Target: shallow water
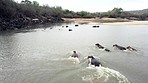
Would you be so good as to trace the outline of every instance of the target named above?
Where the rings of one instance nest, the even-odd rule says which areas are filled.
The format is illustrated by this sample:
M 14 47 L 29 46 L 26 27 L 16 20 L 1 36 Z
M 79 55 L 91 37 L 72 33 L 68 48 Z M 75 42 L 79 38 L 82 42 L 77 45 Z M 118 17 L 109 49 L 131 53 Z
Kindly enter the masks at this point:
M 147 64 L 148 58 L 148 46 L 148 25 L 118 25 L 114 26 L 104 25 L 100 25 L 100 28 L 91 28 L 95 23 L 84 24 L 77 27 L 73 26 L 78 23 L 62 24 L 48 27 L 43 29 L 41 25 L 41 28 L 27 30 L 23 30 L 15 32 L 7 33 L 1 33 L 0 36 L 0 83 L 129 83 L 129 81 L 132 83 L 147 83 L 148 79 L 148 74 L 147 70 L 148 66 Z M 98 59 L 104 66 L 100 68 L 88 68 L 88 61 L 83 58 L 90 55 L 92 55 L 98 58 Z M 139 51 L 136 52 L 125 52 L 114 49 L 112 47 L 113 44 L 118 44 L 126 47 L 130 45 Z M 76 50 L 80 56 L 79 58 L 80 62 L 79 64 L 75 64 L 72 60 L 68 59 L 71 54 L 73 50 Z M 105 47 L 111 50 L 111 52 L 107 52 L 99 50 L 93 44 L 99 43 Z M 64 27 L 66 25 L 70 26 L 68 28 Z M 68 29 L 72 29 L 74 31 L 68 31 Z

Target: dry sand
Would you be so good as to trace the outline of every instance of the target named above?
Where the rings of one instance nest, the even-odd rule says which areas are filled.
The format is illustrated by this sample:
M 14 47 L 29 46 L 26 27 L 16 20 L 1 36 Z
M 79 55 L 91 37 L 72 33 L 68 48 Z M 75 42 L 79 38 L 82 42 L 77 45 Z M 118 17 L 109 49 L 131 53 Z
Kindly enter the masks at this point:
M 85 23 L 94 22 L 99 24 L 100 25 L 148 25 L 148 21 L 135 21 L 126 19 L 116 18 L 100 18 L 102 19 L 98 18 L 62 18 L 66 21 L 64 22 L 72 22 Z
M 102 25 L 148 25 L 148 21 L 131 21 L 129 22 L 120 22 L 108 23 L 99 23 Z

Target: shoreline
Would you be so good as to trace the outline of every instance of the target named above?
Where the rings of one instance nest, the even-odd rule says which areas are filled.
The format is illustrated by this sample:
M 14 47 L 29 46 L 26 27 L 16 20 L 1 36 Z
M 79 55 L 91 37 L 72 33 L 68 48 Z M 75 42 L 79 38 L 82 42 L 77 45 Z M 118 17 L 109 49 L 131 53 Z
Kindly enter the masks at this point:
M 100 25 L 148 25 L 148 21 L 131 21 L 129 22 L 121 22 L 109 23 L 100 23 Z
M 102 19 L 98 18 L 63 18 L 64 20 L 64 22 L 76 22 L 81 24 L 82 23 L 86 23 L 93 22 L 98 24 L 99 25 L 148 25 L 148 20 L 142 21 L 132 20 L 117 18 L 100 18 Z

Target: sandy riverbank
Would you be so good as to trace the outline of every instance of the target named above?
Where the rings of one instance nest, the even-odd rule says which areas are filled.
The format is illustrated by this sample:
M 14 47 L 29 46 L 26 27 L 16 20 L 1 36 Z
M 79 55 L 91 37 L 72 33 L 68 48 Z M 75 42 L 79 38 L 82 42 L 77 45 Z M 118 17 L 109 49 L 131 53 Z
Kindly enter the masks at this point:
M 121 22 L 109 23 L 99 23 L 102 25 L 148 25 L 148 21 L 131 21 L 129 22 Z
M 98 18 L 62 18 L 66 21 L 64 22 L 73 22 L 84 23 L 95 22 L 99 24 L 100 25 L 148 25 L 148 21 L 135 21 L 126 19 L 116 18 L 100 18 L 102 19 Z
M 129 20 L 128 19 L 116 18 L 62 18 L 67 22 L 99 22 L 104 23 L 117 22 L 128 22 Z

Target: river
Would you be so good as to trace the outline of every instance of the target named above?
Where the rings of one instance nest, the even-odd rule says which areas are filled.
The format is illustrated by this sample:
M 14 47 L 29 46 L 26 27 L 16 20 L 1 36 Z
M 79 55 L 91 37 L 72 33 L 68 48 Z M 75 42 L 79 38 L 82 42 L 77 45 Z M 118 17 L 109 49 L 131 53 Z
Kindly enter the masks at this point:
M 12 32 L 6 32 L 8 33 L 1 32 L 0 35 L 0 83 L 147 83 L 148 81 L 148 63 L 147 65 L 148 59 L 148 25 L 102 25 L 101 24 L 99 28 L 95 28 L 91 27 L 96 23 L 80 24 L 77 27 L 74 25 L 79 23 L 70 23 L 68 24 L 65 23 L 61 24 L 55 25 L 44 28 L 41 25 L 37 28 L 24 30 L 20 30 Z M 88 68 L 88 61 L 83 59 L 89 55 L 97 57 L 99 61 L 104 65 L 100 68 Z M 126 52 L 115 49 L 114 50 L 112 44 L 116 44 L 127 47 L 127 46 L 131 46 L 137 49 L 137 52 Z M 80 63 L 75 65 L 72 60 L 67 58 L 71 55 L 74 50 L 78 51 Z M 111 52 L 107 52 L 99 50 L 95 46 L 96 43 L 99 43 L 105 47 L 111 50 Z M 67 30 L 72 29 L 72 32 Z M 67 25 L 69 27 L 64 27 Z

